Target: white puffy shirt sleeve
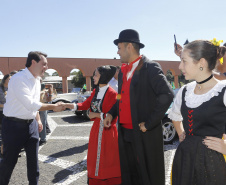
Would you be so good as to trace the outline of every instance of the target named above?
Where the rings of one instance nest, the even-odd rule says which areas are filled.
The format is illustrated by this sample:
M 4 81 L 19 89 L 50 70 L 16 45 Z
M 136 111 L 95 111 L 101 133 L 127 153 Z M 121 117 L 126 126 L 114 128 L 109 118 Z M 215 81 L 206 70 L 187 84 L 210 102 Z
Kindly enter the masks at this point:
M 173 102 L 173 105 L 168 114 L 168 118 L 169 118 L 174 121 L 183 121 L 183 117 L 182 117 L 181 113 L 180 109 L 181 111 L 182 99 L 182 93 L 185 86 L 181 87 L 176 96 Z
M 225 106 L 226 106 L 226 90 L 224 93 L 223 101 Z

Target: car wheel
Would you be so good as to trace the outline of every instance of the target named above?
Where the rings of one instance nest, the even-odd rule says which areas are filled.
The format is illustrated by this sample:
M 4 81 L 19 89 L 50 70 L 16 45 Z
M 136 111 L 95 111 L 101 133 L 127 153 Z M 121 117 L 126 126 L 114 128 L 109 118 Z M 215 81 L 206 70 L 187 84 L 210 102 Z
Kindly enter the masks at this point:
M 86 119 L 90 120 L 89 115 L 90 109 L 83 111 L 83 115 Z
M 75 113 L 77 116 L 81 116 L 83 112 L 81 111 L 75 111 Z
M 166 118 L 162 120 L 163 137 L 164 144 L 171 144 L 177 135 L 176 131 L 171 120 L 168 118 Z

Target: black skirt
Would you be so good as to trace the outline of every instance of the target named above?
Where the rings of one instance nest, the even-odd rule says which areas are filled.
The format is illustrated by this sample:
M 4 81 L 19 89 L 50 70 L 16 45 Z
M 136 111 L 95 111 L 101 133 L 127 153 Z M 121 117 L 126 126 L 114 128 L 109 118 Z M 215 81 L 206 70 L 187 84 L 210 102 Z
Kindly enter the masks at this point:
M 173 163 L 172 174 L 172 184 L 175 185 L 226 185 L 226 162 L 224 156 L 220 153 L 210 149 L 205 146 L 202 141 L 205 137 L 197 136 L 186 136 L 186 139 L 182 142 L 181 142 L 176 151 Z

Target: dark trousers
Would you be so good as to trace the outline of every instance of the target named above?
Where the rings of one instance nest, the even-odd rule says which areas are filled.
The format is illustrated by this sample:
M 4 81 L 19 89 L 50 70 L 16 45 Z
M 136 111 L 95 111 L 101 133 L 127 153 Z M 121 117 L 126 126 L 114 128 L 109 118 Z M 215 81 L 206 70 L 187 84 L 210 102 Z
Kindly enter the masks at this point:
M 124 150 L 126 156 L 122 157 L 124 156 L 120 155 L 120 161 L 124 159 L 123 164 L 125 165 L 121 165 L 122 181 L 122 185 L 141 185 L 141 181 L 138 168 L 138 159 L 135 148 L 135 145 L 132 140 L 132 129 L 128 129 L 121 127 L 120 132 L 121 130 L 121 137 L 122 135 L 121 141 L 124 147 L 123 146 Z
M 4 155 L 3 159 L 0 163 L 0 185 L 7 185 L 9 182 L 14 168 L 16 164 L 18 159 L 18 155 L 20 152 L 22 148 L 24 148 L 26 153 L 27 163 L 27 173 L 29 184 L 30 185 L 37 185 L 38 183 L 39 175 L 38 156 L 39 140 L 38 125 L 36 121 L 35 120 L 31 123 L 18 122 L 10 120 L 4 117 L 3 119 L 2 126 L 2 137 L 4 144 L 4 149 L 3 147 Z
M 1 131 L 2 123 L 3 115 L 3 111 L 0 111 L 0 129 Z

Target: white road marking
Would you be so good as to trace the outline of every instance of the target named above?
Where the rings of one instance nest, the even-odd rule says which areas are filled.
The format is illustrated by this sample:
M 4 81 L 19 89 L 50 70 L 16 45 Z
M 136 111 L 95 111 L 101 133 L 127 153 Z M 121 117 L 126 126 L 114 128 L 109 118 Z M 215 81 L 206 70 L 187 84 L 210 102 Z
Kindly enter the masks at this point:
M 53 136 L 49 138 L 49 139 L 53 140 L 51 139 L 55 140 L 53 139 L 58 140 L 89 140 L 89 137 L 81 137 L 67 136 Z
M 58 127 L 77 127 L 75 126 L 84 127 L 89 127 L 93 125 L 94 124 L 85 123 L 83 124 L 68 124 L 62 125 L 58 125 Z
M 47 116 L 48 123 L 51 131 L 55 130 L 55 128 L 59 125 L 49 116 Z
M 76 181 L 81 177 L 86 174 L 87 174 L 87 170 L 86 170 L 84 171 L 83 171 L 79 173 L 74 172 L 73 174 L 68 176 L 60 181 L 60 182 L 54 184 L 57 185 L 68 185 Z
M 174 157 L 176 150 L 177 149 L 172 149 L 174 150 L 169 151 L 171 150 L 167 151 L 164 152 L 165 157 L 167 155 L 166 152 L 170 152 L 171 153 L 168 162 L 167 160 L 167 165 L 164 166 L 166 166 L 165 173 L 165 177 L 166 181 L 165 184 L 167 185 L 171 185 L 171 175 L 172 165 Z
M 71 170 L 69 171 L 74 171 L 73 165 L 74 167 L 76 164 L 76 163 L 65 160 L 60 159 L 52 157 L 39 154 L 38 156 L 39 160 L 40 161 L 44 163 L 46 163 L 56 166 L 60 167 L 64 169 Z
M 51 117 L 47 116 L 47 120 L 51 131 L 52 132 L 47 135 L 46 136 L 46 140 L 48 140 L 55 129 L 58 125 L 57 124 Z M 41 150 L 44 145 L 40 146 L 39 147 L 39 152 Z
M 87 156 L 85 156 L 85 157 L 81 162 L 77 163 L 72 162 L 65 160 L 60 159 L 52 157 L 39 154 L 39 161 L 43 162 L 44 163 L 50 164 L 73 172 L 72 174 L 61 180 L 57 183 L 54 184 L 59 185 L 68 185 L 77 180 L 82 176 L 86 174 L 87 174 L 86 165 L 87 167 Z
M 77 166 L 75 168 L 76 170 L 70 175 L 63 179 L 57 183 L 54 184 L 57 185 L 67 185 L 71 184 L 71 183 L 76 181 L 81 177 L 86 174 L 87 174 L 87 170 L 84 170 L 85 167 L 86 169 L 86 165 L 87 157 L 85 157 L 82 162 L 81 162 L 79 166 L 76 164 Z

